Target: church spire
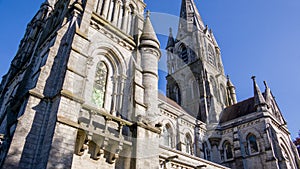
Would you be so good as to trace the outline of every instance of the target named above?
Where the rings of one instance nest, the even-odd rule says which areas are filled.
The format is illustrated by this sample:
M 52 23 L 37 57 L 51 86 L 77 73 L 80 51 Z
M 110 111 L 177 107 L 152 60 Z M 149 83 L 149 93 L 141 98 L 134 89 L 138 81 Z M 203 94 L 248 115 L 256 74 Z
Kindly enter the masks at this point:
M 261 111 L 264 110 L 265 106 L 266 106 L 266 102 L 259 88 L 259 86 L 258 86 L 255 78 L 257 77 L 253 76 L 252 77 L 254 89 L 254 103 L 257 110 L 257 111 Z
M 169 30 L 169 36 L 166 48 L 167 49 L 171 48 L 169 47 L 174 47 L 175 45 L 174 36 L 173 38 L 172 29 L 171 27 Z
M 195 29 L 200 30 L 204 29 L 204 27 L 205 27 L 201 17 L 195 4 L 194 0 L 182 0 L 180 15 L 180 21 L 178 30 L 177 39 L 182 39 L 182 36 L 186 35 L 186 33 L 195 31 Z
M 147 11 L 146 17 L 142 34 L 140 39 L 141 43 L 141 46 L 152 46 L 159 49 L 160 48 L 160 44 L 158 40 L 153 27 L 150 19 L 150 11 Z

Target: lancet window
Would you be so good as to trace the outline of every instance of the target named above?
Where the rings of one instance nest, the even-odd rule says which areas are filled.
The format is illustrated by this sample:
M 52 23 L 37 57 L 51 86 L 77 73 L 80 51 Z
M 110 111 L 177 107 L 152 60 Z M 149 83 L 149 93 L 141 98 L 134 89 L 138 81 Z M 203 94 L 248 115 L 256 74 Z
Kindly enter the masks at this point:
M 214 50 L 212 46 L 210 44 L 208 47 L 208 62 L 214 66 L 216 66 L 216 59 Z
M 258 147 L 257 143 L 256 136 L 252 134 L 249 134 L 247 137 L 248 152 L 251 154 L 257 153 L 258 151 Z
M 104 105 L 105 97 L 106 87 L 108 75 L 108 69 L 105 63 L 103 62 L 99 62 L 97 65 L 96 70 L 94 83 L 92 99 L 94 103 L 95 103 L 97 107 L 102 108 Z

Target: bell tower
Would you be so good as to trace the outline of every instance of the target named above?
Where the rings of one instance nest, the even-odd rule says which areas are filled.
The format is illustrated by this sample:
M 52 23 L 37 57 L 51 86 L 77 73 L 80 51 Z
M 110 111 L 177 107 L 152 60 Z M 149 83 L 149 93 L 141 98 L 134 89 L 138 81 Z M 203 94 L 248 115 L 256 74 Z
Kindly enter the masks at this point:
M 182 0 L 179 23 L 178 30 L 176 38 L 174 38 L 171 29 L 166 49 L 168 57 L 167 60 L 168 69 L 167 84 L 167 96 L 175 101 L 180 105 L 191 115 L 199 120 L 209 123 L 217 123 L 219 119 L 219 115 L 222 110 L 232 102 L 230 89 L 234 88 L 233 86 L 227 87 L 227 83 L 221 58 L 221 52 L 216 40 L 211 29 L 205 26 L 196 6 L 194 0 Z

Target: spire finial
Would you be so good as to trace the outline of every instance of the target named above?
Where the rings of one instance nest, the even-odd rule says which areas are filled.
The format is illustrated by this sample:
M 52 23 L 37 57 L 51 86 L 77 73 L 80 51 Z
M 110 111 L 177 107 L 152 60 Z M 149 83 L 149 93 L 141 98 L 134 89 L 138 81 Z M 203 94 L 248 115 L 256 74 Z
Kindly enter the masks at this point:
M 266 81 L 263 81 L 265 86 L 265 88 L 269 88 L 269 87 Z
M 150 12 L 151 11 L 147 10 L 146 15 L 146 19 L 144 21 L 144 26 L 142 34 L 140 38 L 140 40 L 141 44 L 139 45 L 146 46 L 150 46 L 154 47 L 158 49 L 160 48 L 160 44 L 158 40 L 155 32 L 150 19 Z
M 266 81 L 264 81 L 265 89 L 265 100 L 268 108 L 272 107 L 271 106 L 271 100 L 272 96 L 271 91 Z
M 172 32 L 172 28 L 170 26 L 169 31 L 169 36 L 166 48 L 167 49 L 170 47 L 174 47 L 175 45 L 175 43 Z
M 147 10 L 146 13 L 146 17 L 150 17 L 151 12 L 149 11 L 151 10 Z
M 227 75 L 227 86 L 230 87 L 234 87 L 233 83 L 231 82 L 230 77 L 231 76 Z
M 257 77 L 253 76 L 250 78 L 253 80 L 254 92 L 254 102 L 256 103 L 254 103 L 257 110 L 257 111 L 261 111 L 265 110 L 267 104 L 266 103 L 265 99 L 262 94 L 259 88 L 259 87 L 256 82 L 256 78 Z

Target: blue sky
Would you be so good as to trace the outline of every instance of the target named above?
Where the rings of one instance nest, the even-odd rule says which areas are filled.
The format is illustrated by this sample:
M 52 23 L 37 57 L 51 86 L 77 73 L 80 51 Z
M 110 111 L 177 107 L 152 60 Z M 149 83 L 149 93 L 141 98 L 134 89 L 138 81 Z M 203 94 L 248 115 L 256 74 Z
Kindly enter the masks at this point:
M 298 123 L 299 119 L 299 111 L 297 107 L 299 105 L 300 87 L 300 22 L 300 0 L 239 0 L 195 0 L 201 15 L 205 23 L 212 29 L 221 49 L 223 62 L 226 74 L 229 74 L 237 89 L 238 100 L 243 100 L 253 96 L 253 90 L 251 76 L 256 75 L 262 91 L 264 89 L 262 81 L 266 80 L 274 94 L 284 116 L 287 121 L 292 137 L 296 137 L 300 126 Z M 0 18 L 1 22 L 0 31 L 0 76 L 2 76 L 7 72 L 10 63 L 17 50 L 20 41 L 25 31 L 27 24 L 38 9 L 43 0 L 20 0 L 14 1 L 0 0 Z M 179 14 L 181 0 L 145 0 L 148 9 L 152 11 L 154 27 L 158 31 L 163 50 L 166 44 L 165 37 L 168 33 L 168 27 L 172 26 L 175 32 L 177 28 L 176 18 Z M 170 19 L 162 24 L 161 24 L 159 15 Z M 164 70 L 162 66 L 163 59 L 159 69 Z M 160 86 L 165 86 L 162 82 Z

